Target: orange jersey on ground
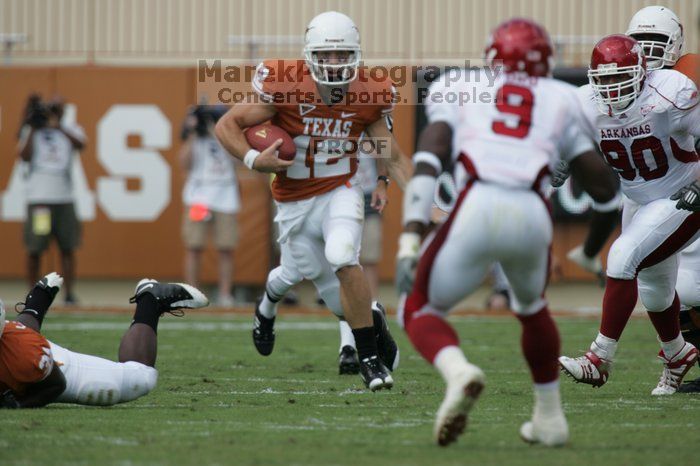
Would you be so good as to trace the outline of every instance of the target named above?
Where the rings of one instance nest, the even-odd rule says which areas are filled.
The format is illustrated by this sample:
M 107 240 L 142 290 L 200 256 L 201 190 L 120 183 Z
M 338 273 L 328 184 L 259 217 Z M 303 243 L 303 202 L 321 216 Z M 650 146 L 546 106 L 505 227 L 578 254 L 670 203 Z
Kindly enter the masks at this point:
M 696 86 L 700 88 L 700 55 L 696 54 L 686 54 L 681 57 L 673 68 L 675 70 L 684 74 L 696 84 Z
M 254 90 L 260 95 L 262 100 L 275 106 L 277 112 L 270 122 L 288 132 L 294 139 L 297 149 L 297 155 L 292 166 L 276 176 L 272 184 L 272 193 L 275 200 L 282 202 L 296 201 L 323 194 L 347 182 L 357 171 L 358 160 L 356 154 L 357 142 L 367 127 L 392 111 L 394 95 L 393 86 L 388 78 L 375 77 L 361 68 L 356 79 L 351 82 L 343 100 L 337 104 L 329 106 L 323 102 L 308 68 L 303 60 L 268 60 L 258 66 L 253 83 Z
M 18 322 L 8 321 L 0 337 L 0 392 L 9 389 L 18 394 L 22 394 L 28 385 L 41 381 L 47 377 L 53 368 L 53 360 L 49 343 L 42 335 Z

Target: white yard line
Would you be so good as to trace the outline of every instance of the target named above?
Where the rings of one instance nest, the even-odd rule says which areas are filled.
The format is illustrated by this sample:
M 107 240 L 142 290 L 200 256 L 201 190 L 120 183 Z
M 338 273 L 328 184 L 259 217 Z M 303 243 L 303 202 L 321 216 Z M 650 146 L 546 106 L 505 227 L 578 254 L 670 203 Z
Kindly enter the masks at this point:
M 159 329 L 170 331 L 200 331 L 204 332 L 219 331 L 241 331 L 248 332 L 252 330 L 252 322 L 210 321 L 205 322 L 197 321 L 179 320 L 181 321 L 167 321 L 159 323 Z M 60 322 L 52 323 L 49 319 L 44 326 L 44 329 L 54 331 L 107 331 L 124 330 L 128 328 L 129 321 L 118 322 L 97 320 L 85 320 L 79 321 L 75 318 L 76 322 Z M 335 320 L 319 321 L 297 321 L 291 320 L 276 323 L 275 328 L 281 331 L 317 331 L 338 330 L 338 325 Z M 502 318 L 475 316 L 450 317 L 450 321 L 455 323 L 476 321 L 489 324 L 502 324 Z

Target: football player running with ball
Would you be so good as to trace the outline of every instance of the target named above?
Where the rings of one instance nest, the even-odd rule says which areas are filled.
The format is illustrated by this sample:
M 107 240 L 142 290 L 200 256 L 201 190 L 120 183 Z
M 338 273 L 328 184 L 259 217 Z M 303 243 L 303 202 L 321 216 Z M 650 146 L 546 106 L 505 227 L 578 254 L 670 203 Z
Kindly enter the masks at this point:
M 546 30 L 527 19 L 512 19 L 496 27 L 484 52 L 490 67 L 484 70 L 452 72 L 431 85 L 426 104 L 429 125 L 422 131 L 414 159 L 416 168 L 406 192 L 404 208 L 404 231 L 401 236 L 397 275 L 409 283 L 412 279 L 411 269 L 430 214 L 436 178 L 455 153 L 462 177 L 468 180 L 447 220 L 424 246 L 417 265 L 414 284 L 403 308 L 403 325 L 413 345 L 428 362 L 434 365 L 446 382 L 446 394 L 436 416 L 434 435 L 438 445 L 450 445 L 465 429 L 468 413 L 486 384 L 483 370 L 465 359 L 456 332 L 445 319 L 450 309 L 479 286 L 493 262 L 500 262 L 512 288 L 513 309 L 522 326 L 522 349 L 534 382 L 535 403 L 532 419 L 521 426 L 520 433 L 525 441 L 558 447 L 568 441 L 568 426 L 561 406 L 558 377 L 559 335 L 544 297 L 548 277 L 552 227 L 549 207 L 543 193 L 550 172 L 560 159 L 568 161 L 573 176 L 596 202 L 609 202 L 616 196 L 614 175 L 594 151 L 591 141 L 581 132 L 574 87 L 551 78 L 553 47 Z M 462 93 L 489 97 L 479 102 L 451 103 Z
M 619 175 L 623 194 L 627 197 L 623 210 L 622 233 L 613 244 L 608 255 L 606 284 L 600 329 L 588 352 L 581 358 L 560 357 L 562 369 L 578 382 L 600 387 L 607 382 L 620 338 L 639 296 L 658 335 L 661 345 L 660 357 L 664 365 L 660 380 L 652 395 L 668 395 L 676 392 L 686 374 L 698 359 L 698 350 L 682 337 L 679 321 L 680 302 L 676 289 L 680 252 L 700 236 L 700 167 L 694 141 L 700 134 L 700 109 L 697 86 L 681 72 L 664 69 L 648 70 L 643 48 L 634 38 L 622 35 L 611 35 L 601 40 L 594 48 L 588 73 L 590 84 L 579 89 L 578 96 L 585 120 L 584 129 L 597 142 L 606 160 Z
M 374 391 L 392 387 L 391 362 L 381 360 L 377 348 L 368 282 L 359 263 L 359 251 L 363 224 L 364 202 L 362 191 L 355 176 L 358 162 L 357 154 L 332 149 L 348 141 L 357 141 L 363 135 L 389 141 L 390 157 L 385 160 L 389 174 L 401 184 L 409 176 L 401 161 L 403 157 L 388 127 L 393 106 L 393 86 L 389 80 L 375 77 L 361 68 L 360 32 L 350 18 L 340 13 L 331 11 L 320 14 L 309 23 L 305 35 L 304 61 L 267 60 L 259 65 L 252 85 L 261 102 L 236 105 L 217 122 L 216 133 L 224 147 L 253 170 L 277 173 L 271 191 L 279 209 L 275 219 L 279 228 L 279 242 L 287 248 L 295 266 L 305 279 L 313 281 L 318 290 L 328 290 L 338 279 L 341 308 L 354 336 L 360 361 L 360 374 L 367 387 Z M 276 153 L 282 139 L 261 152 L 251 148 L 242 130 L 269 120 L 292 136 L 298 150 L 293 161 L 280 160 Z M 255 314 L 259 321 L 265 317 Z
M 41 407 L 54 402 L 106 406 L 132 401 L 147 394 L 155 388 L 159 376 L 155 366 L 157 351 L 157 328 L 160 317 L 165 313 L 173 313 L 183 309 L 201 308 L 208 305 L 208 300 L 200 291 L 190 285 L 173 283 L 163 284 L 151 279 L 143 279 L 137 285 L 135 294 L 129 301 L 136 304 L 133 321 L 121 340 L 119 348 L 119 362 L 71 351 L 47 340 L 40 332 L 43 321 L 63 282 L 63 278 L 54 272 L 42 278 L 27 295 L 23 308 L 16 321 L 5 321 L 5 311 L 0 301 L 0 408 L 12 409 Z

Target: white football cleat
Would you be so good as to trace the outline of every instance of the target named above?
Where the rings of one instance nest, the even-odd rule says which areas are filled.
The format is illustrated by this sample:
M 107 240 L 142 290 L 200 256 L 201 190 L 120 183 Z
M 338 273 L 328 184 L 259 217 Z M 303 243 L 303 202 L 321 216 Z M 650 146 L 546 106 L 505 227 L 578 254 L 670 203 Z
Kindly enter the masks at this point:
M 595 275 L 601 276 L 603 270 L 602 263 L 599 256 L 591 258 L 585 255 L 583 249 L 583 245 L 579 245 L 571 250 L 567 254 L 567 258 L 585 270 Z
M 43 277 L 39 282 L 44 282 L 47 287 L 53 287 L 60 288 L 63 284 L 64 280 L 62 276 L 55 272 L 51 272 Z
M 562 446 L 568 441 L 569 435 L 568 425 L 563 413 L 563 412 L 550 416 L 534 415 L 531 421 L 526 422 L 521 426 L 520 433 L 521 438 L 525 441 L 533 444 L 540 443 L 546 446 L 553 447 Z
M 456 441 L 459 435 L 463 433 L 467 425 L 469 412 L 480 395 L 485 385 L 485 376 L 481 369 L 472 364 L 468 363 L 465 371 L 458 374 L 448 381 L 444 399 L 438 410 L 434 430 L 434 437 L 439 446 L 446 446 Z
M 611 366 L 611 362 L 600 358 L 591 351 L 588 351 L 584 356 L 576 358 L 571 358 L 564 356 L 559 357 L 559 362 L 561 369 L 578 383 L 588 384 L 598 388 L 607 382 L 609 376 L 608 372 Z
M 652 390 L 651 394 L 657 396 L 671 395 L 675 393 L 681 384 L 684 377 L 690 369 L 694 366 L 698 359 L 698 350 L 690 343 L 686 342 L 683 348 L 675 355 L 669 359 L 665 357 L 663 351 L 660 351 L 659 357 L 663 362 L 664 368 L 657 387 Z

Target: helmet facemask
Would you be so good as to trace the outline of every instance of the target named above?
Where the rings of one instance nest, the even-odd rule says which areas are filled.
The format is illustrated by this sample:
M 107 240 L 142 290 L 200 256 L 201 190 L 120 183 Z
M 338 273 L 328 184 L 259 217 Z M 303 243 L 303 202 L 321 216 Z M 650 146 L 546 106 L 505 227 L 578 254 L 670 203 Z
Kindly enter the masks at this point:
M 647 70 L 654 70 L 674 66 L 680 57 L 681 50 L 677 44 L 679 38 L 660 33 L 635 33 L 630 35 L 637 40 L 640 45 L 647 60 Z
M 310 70 L 312 78 L 319 84 L 331 86 L 340 86 L 348 84 L 356 79 L 361 60 L 361 51 L 359 47 L 344 45 L 336 47 L 325 44 L 320 46 L 309 45 L 305 47 L 304 52 L 305 61 Z M 334 59 L 324 57 L 324 53 L 331 53 L 333 52 L 347 52 L 347 58 L 340 63 L 327 63 Z
M 638 65 L 618 67 L 616 63 L 598 65 L 597 69 L 588 71 L 589 82 L 594 93 L 594 98 L 600 111 L 605 114 L 612 116 L 621 114 L 632 105 L 641 92 L 642 87 L 645 76 L 645 71 L 643 65 Z M 620 79 L 613 82 L 603 83 L 603 81 L 609 81 L 603 77 L 614 77 L 619 75 Z

